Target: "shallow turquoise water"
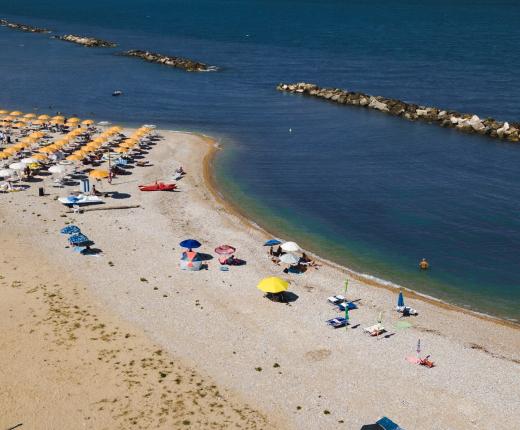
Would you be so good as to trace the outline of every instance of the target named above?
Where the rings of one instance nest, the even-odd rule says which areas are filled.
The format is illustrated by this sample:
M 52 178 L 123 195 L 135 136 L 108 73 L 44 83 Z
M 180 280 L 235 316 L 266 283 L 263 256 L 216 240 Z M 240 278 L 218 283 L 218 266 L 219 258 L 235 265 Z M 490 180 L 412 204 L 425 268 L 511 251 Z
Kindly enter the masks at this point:
M 310 246 L 327 258 L 454 303 L 510 318 L 520 318 L 520 172 L 520 146 L 422 124 L 412 123 L 373 112 L 276 92 L 273 87 L 280 81 L 308 81 L 372 93 L 514 121 L 520 118 L 519 58 L 515 55 L 520 39 L 520 5 L 513 1 L 439 1 L 428 5 L 409 1 L 271 1 L 165 0 L 152 2 L 110 0 L 77 4 L 69 1 L 5 1 L 0 2 L 0 16 L 65 32 L 89 34 L 119 42 L 121 49 L 142 48 L 189 57 L 222 67 L 219 73 L 192 74 L 113 55 L 119 50 L 92 50 L 38 36 L 0 28 L 2 90 L 0 104 L 27 110 L 62 111 L 132 123 L 150 122 L 163 126 L 200 131 L 220 137 L 227 149 L 217 161 L 217 176 L 227 195 L 253 217 L 260 217 L 269 228 Z M 415 269 L 421 256 L 429 259 L 433 269 L 425 274 Z M 111 98 L 113 89 L 123 89 L 124 97 Z

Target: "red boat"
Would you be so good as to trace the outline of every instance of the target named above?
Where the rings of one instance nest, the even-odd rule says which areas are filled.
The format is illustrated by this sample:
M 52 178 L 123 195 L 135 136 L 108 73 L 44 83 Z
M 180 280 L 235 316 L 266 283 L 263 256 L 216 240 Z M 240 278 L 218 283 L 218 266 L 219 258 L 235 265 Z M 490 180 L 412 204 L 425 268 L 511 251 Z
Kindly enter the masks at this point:
M 170 184 L 156 181 L 155 183 L 146 185 L 139 185 L 139 189 L 142 191 L 172 191 L 176 189 L 177 188 L 176 184 Z

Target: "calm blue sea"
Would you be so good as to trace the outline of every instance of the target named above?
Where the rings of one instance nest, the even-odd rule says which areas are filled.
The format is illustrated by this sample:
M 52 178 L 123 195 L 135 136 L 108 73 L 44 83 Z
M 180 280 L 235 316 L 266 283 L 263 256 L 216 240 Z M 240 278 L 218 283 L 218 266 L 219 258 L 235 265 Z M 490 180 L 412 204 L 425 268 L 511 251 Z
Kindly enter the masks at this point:
M 0 27 L 0 106 L 39 111 L 59 111 L 127 123 L 154 123 L 162 126 L 204 132 L 218 137 L 227 148 L 217 160 L 217 177 L 229 198 L 274 232 L 289 237 L 336 261 L 353 268 L 463 306 L 507 318 L 520 319 L 520 146 L 463 134 L 430 125 L 407 122 L 386 115 L 274 91 L 277 82 L 307 81 L 511 120 L 520 121 L 520 25 L 520 2 L 472 0 L 421 2 L 409 0 L 338 1 L 252 0 L 113 0 L 78 2 L 59 0 L 0 0 L 0 17 L 66 32 L 91 35 L 119 42 L 118 49 L 90 49 Z M 153 49 L 161 53 L 185 56 L 222 67 L 220 72 L 193 74 L 114 55 L 119 49 Z M 421 257 L 428 257 L 432 270 L 420 274 L 416 265 Z M 121 98 L 110 97 L 114 89 L 125 91 Z

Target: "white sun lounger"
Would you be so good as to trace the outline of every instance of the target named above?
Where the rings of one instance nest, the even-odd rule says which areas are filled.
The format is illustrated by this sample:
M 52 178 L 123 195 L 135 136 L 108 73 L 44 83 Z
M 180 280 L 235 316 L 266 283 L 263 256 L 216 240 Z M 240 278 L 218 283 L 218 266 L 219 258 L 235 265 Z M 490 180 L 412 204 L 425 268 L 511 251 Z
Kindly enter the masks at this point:
M 410 307 L 406 306 L 397 306 L 396 309 L 397 312 L 402 313 L 406 313 L 410 315 L 418 315 L 418 312 L 414 309 Z
M 331 304 L 336 305 L 345 301 L 346 301 L 346 298 L 344 296 L 340 295 L 334 295 L 336 296 L 332 296 L 327 299 Z
M 66 205 L 70 206 L 75 205 L 81 205 L 96 204 L 103 203 L 103 200 L 97 196 L 81 195 L 80 194 L 76 200 L 76 198 L 66 197 L 62 197 L 58 198 L 58 201 L 63 204 Z
M 374 325 L 363 329 L 363 331 L 369 334 L 371 335 L 369 336 L 376 336 L 386 331 L 384 327 L 381 323 L 378 323 Z

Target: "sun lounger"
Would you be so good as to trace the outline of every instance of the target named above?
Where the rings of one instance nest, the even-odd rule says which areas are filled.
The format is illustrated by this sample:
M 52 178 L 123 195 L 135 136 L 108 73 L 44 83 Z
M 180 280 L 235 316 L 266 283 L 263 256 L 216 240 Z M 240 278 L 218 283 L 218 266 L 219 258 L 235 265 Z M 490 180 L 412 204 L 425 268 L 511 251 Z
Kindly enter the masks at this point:
M 58 201 L 63 204 L 69 206 L 77 205 L 81 205 L 96 204 L 103 203 L 103 200 L 97 196 L 83 195 L 75 196 L 62 197 L 58 198 Z
M 403 316 L 416 315 L 418 315 L 418 312 L 414 309 L 410 307 L 406 306 L 397 306 L 396 309 L 396 311 L 403 314 Z
M 336 296 L 332 296 L 327 299 L 331 304 L 336 305 L 337 305 L 346 301 L 346 298 L 344 296 L 340 295 L 334 295 Z
M 369 336 L 377 336 L 380 334 L 385 332 L 386 331 L 384 327 L 381 323 L 378 323 L 374 325 L 363 329 L 363 331 L 369 334 L 371 335 Z
M 347 307 L 349 310 L 353 310 L 358 308 L 356 304 L 352 302 L 344 302 L 342 303 L 338 303 L 337 306 L 340 311 L 345 311 Z
M 336 317 L 338 318 L 334 318 L 327 321 L 327 324 L 333 327 L 334 328 L 338 328 L 345 327 L 348 323 L 348 321 L 343 317 Z

